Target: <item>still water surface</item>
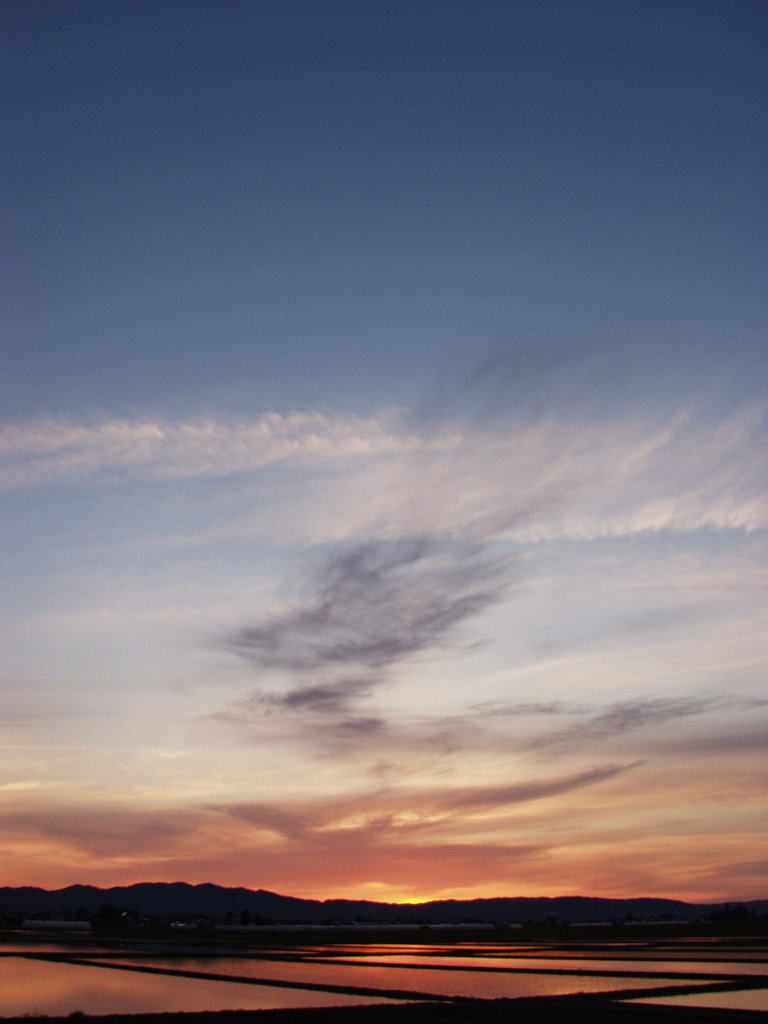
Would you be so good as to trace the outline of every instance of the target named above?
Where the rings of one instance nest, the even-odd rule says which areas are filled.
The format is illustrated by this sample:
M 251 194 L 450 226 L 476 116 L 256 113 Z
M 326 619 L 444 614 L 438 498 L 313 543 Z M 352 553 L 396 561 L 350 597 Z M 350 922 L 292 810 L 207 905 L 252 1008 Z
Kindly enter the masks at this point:
M 354 996 L 243 984 L 147 974 L 14 957 L 3 957 L 0 961 L 0 1015 L 67 1015 L 76 1010 L 91 1014 L 193 1011 L 293 1007 L 337 1006 L 390 1001 L 383 998 Z
M 42 947 L 86 960 L 89 956 L 104 966 L 36 960 L 22 956 L 37 951 L 33 945 L 13 948 L 14 955 L 0 957 L 0 1016 L 28 1014 L 66 1015 L 77 1009 L 92 1014 L 350 1005 L 389 1001 L 385 995 L 395 989 L 431 995 L 497 998 L 648 989 L 685 982 L 662 974 L 669 972 L 700 982 L 703 974 L 768 976 L 768 962 L 738 963 L 732 960 L 699 962 L 682 959 L 664 959 L 611 959 L 611 955 L 579 958 L 563 950 L 552 950 L 556 955 L 537 956 L 517 948 L 485 950 L 486 955 L 465 955 L 472 950 L 436 946 L 417 952 L 418 947 L 305 947 L 283 952 L 269 955 L 160 955 L 111 949 Z M 768 989 L 658 998 L 658 1002 L 685 1002 L 692 1005 L 768 1009 Z M 188 971 L 286 983 L 286 988 L 242 982 L 140 973 L 119 968 L 138 964 L 169 971 Z M 350 986 L 380 990 L 382 996 L 306 991 L 289 987 L 291 983 Z M 524 972 L 528 969 L 548 971 L 639 971 L 641 977 Z
M 700 993 L 680 996 L 652 997 L 627 1001 L 663 1005 L 674 1005 L 706 1008 L 754 1010 L 768 1012 L 768 989 L 754 989 L 732 992 Z
M 429 995 L 493 998 L 551 995 L 656 987 L 668 984 L 668 979 L 649 975 L 642 978 L 540 974 L 533 975 L 479 971 L 440 971 L 379 965 L 372 966 L 232 958 L 195 958 L 141 959 L 147 965 L 168 970 L 205 972 L 257 979 L 326 985 L 353 986 L 388 991 L 397 990 L 421 993 Z M 116 964 L 133 965 L 137 960 L 117 959 L 109 961 Z M 131 973 L 134 978 L 144 977 Z
M 367 964 L 381 964 L 394 963 L 430 966 L 482 967 L 507 970 L 544 970 L 635 971 L 652 973 L 667 972 L 683 973 L 688 976 L 697 974 L 768 975 L 768 962 L 708 961 L 701 962 L 693 961 L 644 959 L 640 960 L 600 958 L 569 957 L 565 958 L 521 956 L 516 954 L 496 955 L 489 957 L 479 956 L 422 955 L 390 953 L 382 955 L 366 956 L 355 954 L 345 959 Z

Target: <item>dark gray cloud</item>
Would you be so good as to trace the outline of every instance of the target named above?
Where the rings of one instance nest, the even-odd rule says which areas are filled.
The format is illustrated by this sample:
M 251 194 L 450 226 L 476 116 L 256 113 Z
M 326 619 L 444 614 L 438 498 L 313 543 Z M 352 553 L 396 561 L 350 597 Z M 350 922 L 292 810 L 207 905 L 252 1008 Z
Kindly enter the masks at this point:
M 569 748 L 589 742 L 601 740 L 649 727 L 658 727 L 672 721 L 724 710 L 746 710 L 768 705 L 768 700 L 759 699 L 704 696 L 705 697 L 647 698 L 615 703 L 600 713 L 557 732 L 538 738 L 533 745 L 540 747 L 560 747 Z
M 355 716 L 341 719 L 335 726 L 336 734 L 344 736 L 358 737 L 376 735 L 382 732 L 387 726 L 386 721 L 382 718 L 371 716 Z
M 266 694 L 257 696 L 256 702 L 269 707 L 275 707 L 289 710 L 333 713 L 343 711 L 352 700 L 368 694 L 375 684 L 376 676 L 367 679 L 341 680 L 336 682 L 295 688 L 283 694 Z
M 662 736 L 645 739 L 643 744 L 645 752 L 649 755 L 662 755 L 688 753 L 700 756 L 705 751 L 708 759 L 720 758 L 729 762 L 740 757 L 751 758 L 757 753 L 764 754 L 768 752 L 768 724 L 757 715 L 750 715 L 748 722 L 730 723 L 726 726 L 716 722 L 708 728 L 700 727 L 695 735 L 670 737 Z M 765 702 L 754 701 L 754 707 L 764 706 Z
M 370 542 L 332 554 L 313 576 L 307 601 L 284 615 L 241 628 L 228 640 L 233 650 L 260 665 L 283 668 L 293 672 L 313 672 L 335 666 L 358 665 L 380 669 L 442 642 L 451 630 L 498 598 L 503 586 L 500 563 L 488 560 L 476 547 L 457 548 L 422 538 L 384 542 Z
M 597 738 L 635 730 L 643 727 L 663 724 L 668 721 L 702 714 L 720 705 L 720 701 L 712 698 L 684 697 L 682 698 L 664 698 L 642 699 L 616 703 L 605 711 L 579 726 L 579 731 L 589 738 Z
M 486 715 L 511 717 L 541 715 L 545 716 L 582 714 L 588 709 L 584 706 L 561 700 L 553 700 L 555 701 L 503 703 L 496 701 L 489 701 L 477 703 L 470 706 L 469 711 L 482 716 Z
M 371 542 L 334 552 L 310 575 L 302 602 L 282 615 L 266 618 L 241 628 L 226 640 L 230 649 L 259 667 L 284 670 L 300 683 L 281 695 L 259 693 L 251 703 L 297 711 L 341 713 L 384 681 L 388 669 L 407 658 L 445 644 L 463 624 L 500 597 L 508 581 L 509 560 L 489 557 L 487 550 L 477 545 L 452 545 L 423 537 L 400 540 Z M 355 671 L 353 678 L 337 678 L 345 669 Z

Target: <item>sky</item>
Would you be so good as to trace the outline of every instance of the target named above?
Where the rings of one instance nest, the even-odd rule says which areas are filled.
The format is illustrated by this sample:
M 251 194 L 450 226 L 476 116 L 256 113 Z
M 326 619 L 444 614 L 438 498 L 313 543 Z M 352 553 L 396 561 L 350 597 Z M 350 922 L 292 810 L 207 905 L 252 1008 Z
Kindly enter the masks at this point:
M 3 232 L 0 386 L 0 643 L 0 884 L 48 887 L 175 880 L 266 889 L 300 897 L 412 901 L 483 896 L 662 896 L 697 901 L 765 899 L 768 880 L 768 625 L 766 115 L 768 8 L 758 0 L 255 0 L 5 1 L 0 10 Z

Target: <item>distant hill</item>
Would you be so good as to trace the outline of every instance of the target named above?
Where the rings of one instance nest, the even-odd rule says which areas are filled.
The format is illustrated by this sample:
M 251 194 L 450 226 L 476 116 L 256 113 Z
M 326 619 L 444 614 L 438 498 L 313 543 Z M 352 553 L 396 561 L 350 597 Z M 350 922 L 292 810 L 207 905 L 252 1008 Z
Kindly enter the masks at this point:
M 700 919 L 723 908 L 726 904 L 694 904 L 676 900 L 649 898 L 609 899 L 574 896 L 550 898 L 506 898 L 435 901 L 417 904 L 397 904 L 352 900 L 304 900 L 265 891 L 223 887 L 211 884 L 191 885 L 184 883 L 143 883 L 103 889 L 85 885 L 77 885 L 51 891 L 30 887 L 0 888 L 0 913 L 75 912 L 80 909 L 94 914 L 105 904 L 155 917 L 194 916 L 222 918 L 229 914 L 237 918 L 246 910 L 252 919 L 268 919 L 277 923 L 317 924 L 334 921 L 354 921 L 447 924 L 465 922 L 522 923 L 555 919 L 564 923 L 593 922 L 626 918 L 628 914 L 637 919 L 668 917 L 686 921 Z M 768 900 L 733 901 L 760 915 L 768 914 Z

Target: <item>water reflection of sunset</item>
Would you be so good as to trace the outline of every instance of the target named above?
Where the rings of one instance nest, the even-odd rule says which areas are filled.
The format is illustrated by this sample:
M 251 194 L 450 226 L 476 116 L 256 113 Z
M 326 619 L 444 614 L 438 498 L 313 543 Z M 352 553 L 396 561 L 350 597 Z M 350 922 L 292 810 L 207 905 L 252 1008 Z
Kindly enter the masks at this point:
M 727 982 L 736 990 L 734 1000 L 764 1000 L 768 966 L 762 948 L 743 943 L 739 950 L 744 962 L 697 961 L 701 948 L 695 940 L 675 957 L 675 945 L 623 942 L 620 949 L 592 940 L 585 948 L 570 942 L 566 951 L 547 946 L 547 956 L 529 956 L 523 946 L 492 944 L 493 956 L 485 957 L 477 946 L 475 955 L 457 956 L 455 945 L 430 944 L 420 953 L 413 947 L 368 947 L 369 958 L 362 957 L 363 947 L 291 946 L 290 951 L 246 954 L 241 946 L 234 956 L 218 953 L 164 956 L 136 949 L 132 956 L 117 950 L 107 958 L 89 962 L 86 948 L 75 954 L 77 963 L 10 955 L 0 958 L 0 1015 L 68 1015 L 77 1009 L 88 1014 L 157 1012 L 343 1005 L 387 1002 L 386 993 L 398 993 L 401 999 L 468 997 L 494 999 L 596 993 L 704 990 Z M 751 996 L 747 990 L 763 986 L 761 996 Z M 301 985 L 318 986 L 318 991 L 302 990 Z M 634 951 L 641 959 L 624 959 Z M 242 983 L 241 978 L 254 979 L 254 984 Z
M 17 957 L 0 957 L 0 1014 L 5 1016 L 40 1015 L 66 1015 L 78 1010 L 88 1014 L 194 1011 L 358 1004 L 362 999 L 347 995 L 237 984 L 131 972 L 46 961 L 35 961 Z M 369 1003 L 379 1001 L 371 996 L 361 1001 Z

